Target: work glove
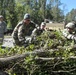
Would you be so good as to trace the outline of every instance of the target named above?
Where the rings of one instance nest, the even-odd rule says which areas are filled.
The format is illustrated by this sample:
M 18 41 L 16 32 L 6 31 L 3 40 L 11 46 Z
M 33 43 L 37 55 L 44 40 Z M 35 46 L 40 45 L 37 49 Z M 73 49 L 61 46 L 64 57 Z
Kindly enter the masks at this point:
M 30 37 L 26 39 L 25 42 L 26 43 L 31 43 L 32 41 L 32 37 Z
M 25 41 L 25 42 L 23 46 L 25 47 L 30 46 L 28 45 L 32 42 L 32 38 L 27 38 Z

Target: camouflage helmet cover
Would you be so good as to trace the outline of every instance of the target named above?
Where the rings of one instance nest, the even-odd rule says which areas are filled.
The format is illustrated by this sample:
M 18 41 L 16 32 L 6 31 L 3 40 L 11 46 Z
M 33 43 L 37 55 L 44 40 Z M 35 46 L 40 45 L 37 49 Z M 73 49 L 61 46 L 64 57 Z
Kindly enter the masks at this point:
M 0 18 L 3 18 L 2 14 L 1 16 L 0 14 Z
M 67 24 L 66 27 L 66 28 L 70 28 L 74 29 L 75 28 L 75 24 L 71 22 Z
M 41 26 L 45 26 L 46 24 L 47 23 L 43 22 L 42 21 Z
M 30 14 L 26 13 L 24 16 L 24 19 L 30 19 Z

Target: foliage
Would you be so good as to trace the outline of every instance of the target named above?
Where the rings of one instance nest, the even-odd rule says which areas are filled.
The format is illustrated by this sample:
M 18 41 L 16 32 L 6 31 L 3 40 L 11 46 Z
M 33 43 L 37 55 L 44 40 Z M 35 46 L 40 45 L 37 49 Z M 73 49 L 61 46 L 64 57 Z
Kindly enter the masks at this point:
M 43 50 L 45 51 L 44 54 L 36 55 L 31 55 L 31 53 L 28 57 L 24 57 L 26 58 L 18 62 L 14 62 L 10 64 L 14 64 L 11 66 L 9 63 L 10 67 L 9 69 L 9 67 L 6 69 L 4 69 L 8 71 L 7 72 L 11 75 L 26 75 L 24 74 L 29 75 L 51 75 L 49 74 L 53 75 L 57 75 L 55 74 L 60 75 L 60 74 L 65 75 L 74 75 L 75 73 L 76 61 L 72 59 L 71 59 L 68 57 L 75 56 L 76 56 L 76 51 L 71 47 L 75 44 L 74 43 L 73 41 L 70 41 L 64 38 L 63 37 L 60 31 L 44 31 L 41 35 L 37 36 L 35 40 L 28 46 L 26 48 L 22 47 L 18 47 L 16 46 L 15 48 L 7 49 L 9 48 L 3 49 L 0 48 L 0 57 L 5 57 L 14 55 L 21 54 L 34 51 L 36 50 L 40 51 L 38 50 Z M 55 60 L 53 59 L 51 58 L 55 58 Z M 40 59 L 41 58 L 43 59 Z M 46 59 L 48 60 L 45 60 Z
M 66 19 L 68 22 L 73 21 L 75 21 L 76 13 L 76 9 L 72 9 L 68 14 L 67 12 Z
M 18 21 L 22 20 L 25 13 L 30 13 L 31 15 L 32 20 L 39 24 L 41 24 L 42 20 L 43 22 L 45 18 L 52 20 L 59 21 L 61 18 L 62 20 L 62 14 L 61 16 L 62 13 L 60 8 L 59 7 L 61 4 L 60 0 L 56 0 L 58 1 L 54 0 L 51 1 L 49 0 L 49 3 L 48 0 L 40 0 L 42 1 L 38 0 L 20 0 L 22 1 L 18 0 L 1 0 L 0 3 L 1 7 L 0 5 L 0 14 L 4 16 L 5 22 L 6 20 L 8 27 L 7 25 L 8 28 L 12 27 L 14 30 L 14 28 L 17 24 Z
M 43 22 L 45 18 L 46 19 L 53 20 L 57 22 L 63 22 L 61 21 L 66 20 L 68 22 L 74 20 L 76 16 L 75 13 L 76 13 L 76 9 L 72 9 L 68 14 L 67 13 L 65 17 L 64 15 L 65 7 L 64 7 L 63 11 L 60 7 L 63 3 L 62 4 L 60 0 L 48 0 L 50 1 L 46 0 L 40 0 L 42 1 L 38 0 L 20 0 L 22 1 L 18 0 L 1 0 L 0 3 L 0 14 L 4 16 L 4 18 L 7 23 L 7 27 L 10 28 L 14 29 L 14 28 L 17 24 L 17 22 L 22 20 L 25 13 L 30 13 L 31 15 L 31 19 L 35 22 L 39 24 L 41 24 L 42 20 Z

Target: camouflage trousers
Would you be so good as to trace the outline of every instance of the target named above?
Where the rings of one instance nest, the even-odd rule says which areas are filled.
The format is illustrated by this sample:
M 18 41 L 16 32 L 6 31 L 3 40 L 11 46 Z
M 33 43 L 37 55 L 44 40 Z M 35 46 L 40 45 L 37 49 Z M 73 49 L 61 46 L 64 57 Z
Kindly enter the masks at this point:
M 13 42 L 14 46 L 22 46 L 18 39 L 13 39 Z

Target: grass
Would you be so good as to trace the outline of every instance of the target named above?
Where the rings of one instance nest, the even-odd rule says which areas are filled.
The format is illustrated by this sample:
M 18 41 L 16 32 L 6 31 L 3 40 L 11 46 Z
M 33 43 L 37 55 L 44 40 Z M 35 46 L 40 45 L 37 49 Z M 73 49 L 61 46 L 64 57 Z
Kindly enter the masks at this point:
M 9 35 L 5 35 L 4 38 L 11 38 L 13 37 Z

